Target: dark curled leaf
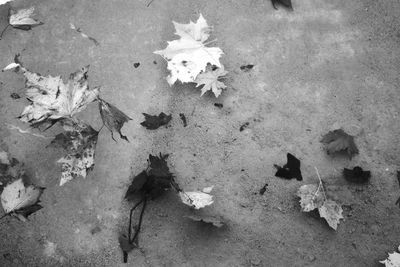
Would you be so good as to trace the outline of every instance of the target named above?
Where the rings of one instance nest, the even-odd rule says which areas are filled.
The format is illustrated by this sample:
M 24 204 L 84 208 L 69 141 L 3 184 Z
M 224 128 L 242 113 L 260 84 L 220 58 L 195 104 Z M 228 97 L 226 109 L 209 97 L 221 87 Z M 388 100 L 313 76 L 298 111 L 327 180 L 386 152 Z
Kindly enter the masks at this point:
M 361 167 L 357 166 L 352 169 L 353 170 L 345 168 L 344 167 L 343 174 L 345 178 L 348 182 L 357 183 L 366 183 L 368 182 L 371 175 L 370 171 L 363 171 L 363 169 Z
M 132 65 L 136 68 L 137 68 L 141 65 L 140 64 L 139 62 L 135 63 Z
M 146 120 L 141 123 L 139 123 L 147 129 L 152 130 L 153 130 L 157 129 L 162 126 L 168 124 L 172 118 L 172 115 L 166 115 L 165 113 L 161 112 L 158 116 L 156 115 L 151 115 L 144 113 L 143 114 Z
M 346 133 L 341 129 L 336 129 L 338 130 L 331 131 L 324 135 L 320 142 L 326 145 L 327 154 L 330 154 L 338 152 L 347 152 L 350 158 L 356 154 L 360 153 L 359 152 L 354 141 L 354 137 Z
M 181 121 L 182 119 L 183 126 L 186 127 L 187 125 L 187 121 L 185 115 L 182 113 L 179 114 Z
M 250 64 L 248 65 L 244 65 L 240 67 L 241 70 L 245 72 L 247 72 L 251 70 L 254 66 L 255 65 Z
M 119 133 L 121 138 L 129 142 L 128 138 L 121 133 L 121 128 L 123 127 L 124 123 L 132 119 L 129 117 L 117 108 L 114 106 L 103 100 L 99 98 L 99 108 L 101 116 L 102 119 L 105 126 L 110 130 L 112 139 L 115 141 L 114 137 L 113 136 L 113 131 L 115 131 Z
M 223 104 L 221 103 L 214 103 L 214 106 L 219 108 L 223 108 Z
M 120 247 L 123 252 L 124 262 L 125 263 L 127 262 L 128 254 L 131 251 L 135 248 L 137 248 L 136 244 L 134 242 L 130 242 L 128 237 L 124 234 L 121 234 L 118 238 L 119 243 Z
M 146 171 L 143 171 L 133 178 L 132 182 L 128 188 L 128 189 L 125 195 L 125 199 L 129 200 L 127 201 L 133 200 L 135 195 L 140 192 L 147 181 L 148 177 Z
M 193 215 L 186 215 L 188 216 L 183 216 L 190 219 L 196 221 L 208 224 L 212 224 L 214 226 L 219 228 L 225 225 L 225 223 L 221 217 L 219 216 L 211 216 Z
M 272 4 L 274 8 L 274 9 L 278 9 L 277 6 L 278 5 L 280 5 L 290 10 L 294 10 L 293 9 L 292 5 L 291 0 L 271 0 Z
M 275 164 L 274 166 L 277 170 L 277 171 L 274 176 L 278 177 L 288 179 L 296 178 L 298 181 L 302 181 L 302 176 L 300 166 L 300 160 L 296 158 L 296 157 L 289 153 L 287 153 L 287 163 L 282 167 L 279 166 Z

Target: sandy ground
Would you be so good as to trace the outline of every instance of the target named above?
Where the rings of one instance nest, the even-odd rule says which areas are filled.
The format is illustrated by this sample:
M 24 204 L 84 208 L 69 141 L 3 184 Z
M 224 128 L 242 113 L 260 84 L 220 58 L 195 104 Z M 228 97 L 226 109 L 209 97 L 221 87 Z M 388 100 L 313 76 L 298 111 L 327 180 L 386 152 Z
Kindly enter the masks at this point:
M 12 72 L 0 73 L 0 146 L 25 163 L 34 182 L 47 188 L 42 197 L 43 209 L 32 215 L 26 224 L 10 217 L 0 221 L 0 266 L 124 266 L 117 239 L 118 233 L 126 228 L 130 204 L 122 200 L 132 175 L 146 167 L 147 154 L 170 153 L 169 165 L 182 189 L 193 190 L 214 185 L 215 204 L 203 210 L 203 214 L 218 214 L 225 218 L 228 227 L 220 229 L 194 222 L 182 217 L 193 212 L 172 192 L 150 203 L 145 213 L 139 249 L 130 253 L 128 266 L 375 266 L 400 244 L 400 209 L 394 204 L 400 192 L 395 174 L 400 166 L 399 80 L 400 2 L 396 0 L 357 0 L 353 1 L 293 0 L 294 11 L 274 10 L 268 0 L 217 1 L 155 0 L 147 7 L 149 0 L 77 1 L 50 0 L 16 1 L 0 7 L 0 28 L 6 27 L 8 8 L 35 7 L 37 16 L 45 24 L 28 32 L 9 28 L 0 41 L 0 67 L 11 63 L 15 54 L 20 53 L 25 66 L 36 73 L 66 76 L 90 63 L 89 79 L 91 87 L 101 86 L 102 97 L 117 106 L 133 119 L 122 129 L 131 142 L 113 141 L 105 129 L 98 139 L 95 170 L 85 179 L 77 179 L 59 188 L 60 167 L 55 161 L 63 155 L 62 149 L 46 148 L 59 128 L 42 133 L 49 138 L 37 137 L 10 129 L 8 124 L 28 129 L 17 117 L 28 103 L 24 97 L 15 100 L 10 97 L 11 92 L 24 96 L 24 78 Z M 214 29 L 211 39 L 225 52 L 222 61 L 229 72 L 225 81 L 228 88 L 218 100 L 209 94 L 200 98 L 200 92 L 191 85 L 177 85 L 170 88 L 165 79 L 168 74 L 165 61 L 153 51 L 165 48 L 166 41 L 175 39 L 172 20 L 183 23 L 198 19 L 200 12 Z M 318 214 L 301 213 L 296 191 L 301 185 L 318 182 L 314 167 L 318 168 L 325 183 L 336 187 L 344 208 L 344 218 L 335 233 Z M 361 153 L 351 160 L 327 156 L 319 141 L 323 134 L 340 126 L 354 136 Z M 288 151 L 302 160 L 303 182 L 275 178 L 273 163 L 284 164 Z M 349 185 L 341 176 L 341 169 L 358 165 L 372 171 L 369 185 Z M 142 112 L 153 114 L 163 112 L 174 115 L 169 127 L 150 132 L 138 124 L 143 120 Z M 94 104 L 81 115 L 97 129 L 102 125 Z M 71 22 L 99 41 L 99 47 L 69 28 Z M 178 114 L 185 113 L 189 125 L 184 128 Z M 254 64 L 254 68 L 246 73 L 239 68 L 246 64 Z M 268 186 L 264 196 L 257 193 L 266 182 Z M 238 130 L 247 121 L 249 126 L 243 131 Z M 216 108 L 213 103 L 223 103 L 223 108 Z M 138 69 L 132 65 L 140 61 Z

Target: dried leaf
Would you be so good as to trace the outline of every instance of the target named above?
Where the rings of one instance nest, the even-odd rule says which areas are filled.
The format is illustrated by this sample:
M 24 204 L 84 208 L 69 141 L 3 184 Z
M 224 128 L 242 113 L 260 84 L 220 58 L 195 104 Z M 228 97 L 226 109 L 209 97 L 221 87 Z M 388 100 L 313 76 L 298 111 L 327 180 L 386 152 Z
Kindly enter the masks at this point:
M 131 251 L 135 248 L 137 248 L 137 246 L 134 242 L 130 242 L 128 237 L 126 235 L 122 234 L 121 234 L 118 239 L 120 247 L 123 252 L 124 259 L 124 263 L 128 262 L 127 261 L 128 253 Z
M 249 64 L 248 65 L 244 65 L 240 67 L 241 70 L 245 72 L 247 72 L 251 70 L 254 66 L 255 65 Z
M 320 216 L 325 219 L 330 227 L 336 230 L 341 218 L 343 219 L 341 206 L 334 201 L 330 199 L 326 199 L 323 193 L 322 188 L 317 185 L 312 184 L 308 184 L 300 187 L 296 195 L 300 197 L 300 202 L 301 208 L 303 212 L 309 212 L 315 209 L 318 209 Z
M 31 72 L 17 62 L 17 70 L 21 71 L 26 78 L 27 96 L 32 103 L 24 109 L 20 117 L 22 121 L 36 124 L 45 122 L 54 123 L 64 118 L 69 118 L 86 108 L 87 105 L 97 99 L 99 93 L 98 89 L 89 90 L 87 79 L 87 74 L 89 66 L 87 66 L 76 72 L 71 74 L 67 83 L 64 83 L 60 76 L 54 77 L 50 76 L 46 77 Z
M 386 265 L 384 266 L 386 267 L 399 267 L 400 265 L 400 253 L 396 252 L 390 253 L 388 253 L 388 258 L 382 261 L 379 262 Z M 398 248 L 398 251 L 400 251 L 400 245 Z
M 99 98 L 99 108 L 101 116 L 102 119 L 105 126 L 110 130 L 112 138 L 115 142 L 115 140 L 113 136 L 113 131 L 115 131 L 119 133 L 121 138 L 127 141 L 129 141 L 127 137 L 123 135 L 122 136 L 121 129 L 126 121 L 127 122 L 132 119 L 130 118 L 116 107 L 103 100 Z
M 188 216 L 183 216 L 185 217 L 195 221 L 211 224 L 214 226 L 219 228 L 225 225 L 225 223 L 221 217 L 219 216 L 211 216 L 193 215 L 186 215 Z
M 57 161 L 62 164 L 62 173 L 60 182 L 60 186 L 64 185 L 67 182 L 79 176 L 86 178 L 88 172 L 93 169 L 94 165 L 95 152 L 98 136 L 98 132 L 89 125 L 80 122 L 78 123 L 72 123 L 71 125 L 65 124 L 63 128 L 67 131 L 62 133 L 63 137 L 56 136 L 56 139 L 52 141 L 53 145 L 55 143 L 60 145 L 66 149 L 68 154 Z M 63 141 L 54 141 L 57 139 Z
M 294 10 L 293 9 L 292 5 L 291 0 L 271 0 L 272 4 L 275 10 L 276 8 L 277 10 L 277 5 L 280 5 L 290 10 Z
M 172 115 L 166 115 L 165 113 L 161 112 L 158 116 L 156 115 L 151 115 L 144 113 L 143 114 L 145 117 L 145 121 L 144 121 L 140 124 L 147 129 L 152 130 L 158 129 L 160 127 L 169 123 L 172 118 Z
M 146 171 L 143 171 L 137 175 L 133 178 L 132 182 L 128 188 L 128 189 L 125 195 L 125 199 L 129 200 L 133 200 L 135 195 L 140 192 L 147 181 L 148 176 L 147 175 Z
M 354 155 L 359 153 L 358 148 L 357 148 L 355 143 L 354 142 L 354 137 L 350 135 L 349 135 L 341 129 L 336 129 L 338 130 L 331 131 L 324 135 L 320 142 L 326 145 L 326 149 L 328 154 L 330 154 L 338 152 L 346 151 L 351 159 Z
M 18 214 L 25 218 L 34 212 L 40 209 L 42 207 L 38 204 L 40 196 L 43 192 L 44 188 L 38 187 L 34 185 L 25 186 L 21 177 L 19 179 L 5 186 L 3 191 L 1 194 L 1 203 L 6 214 L 10 214 L 13 213 Z
M 208 91 L 212 91 L 214 93 L 215 97 L 219 97 L 220 93 L 221 95 L 222 90 L 226 88 L 226 85 L 218 80 L 219 79 L 227 74 L 228 72 L 224 70 L 224 67 L 221 63 L 221 67 L 214 70 L 208 65 L 206 71 L 199 74 L 194 82 L 197 83 L 196 87 L 203 86 L 201 90 L 201 96 Z
M 192 22 L 188 24 L 182 24 L 173 22 L 176 32 L 175 34 L 181 37 L 180 39 L 168 42 L 167 48 L 163 50 L 153 52 L 162 56 L 168 61 L 168 69 L 172 72 L 167 78 L 168 83 L 172 85 L 178 80 L 182 82 L 194 82 L 199 74 L 205 71 L 208 64 L 214 65 L 220 68 L 222 66 L 219 61 L 219 59 L 224 52 L 218 47 L 207 47 L 204 42 L 208 39 L 211 29 L 201 14 L 198 20 L 196 23 Z
M 369 171 L 364 171 L 361 167 L 357 166 L 352 169 L 353 170 L 345 168 L 344 167 L 343 174 L 344 176 L 347 181 L 354 183 L 366 183 L 368 182 L 370 177 L 371 177 L 371 172 Z
M 187 125 L 187 120 L 185 115 L 183 114 L 185 113 L 181 113 L 179 114 L 181 121 L 182 119 L 183 126 L 186 127 Z
M 22 9 L 15 11 L 11 9 L 10 10 L 9 23 L 12 27 L 17 28 L 23 30 L 29 30 L 33 27 L 40 25 L 44 24 L 43 23 L 32 18 L 31 18 L 34 14 L 34 7 L 30 7 L 29 9 Z
M 209 194 L 202 192 L 197 191 L 191 192 L 185 192 L 183 191 L 178 193 L 180 197 L 182 202 L 187 205 L 196 209 L 204 208 L 204 207 L 212 204 L 213 202 L 213 196 Z
M 288 179 L 296 178 L 298 181 L 302 181 L 302 176 L 300 166 L 300 160 L 298 159 L 293 155 L 289 153 L 287 153 L 287 163 L 282 167 L 279 166 L 275 164 L 274 167 L 277 168 L 277 172 L 275 174 L 276 178 L 277 177 Z

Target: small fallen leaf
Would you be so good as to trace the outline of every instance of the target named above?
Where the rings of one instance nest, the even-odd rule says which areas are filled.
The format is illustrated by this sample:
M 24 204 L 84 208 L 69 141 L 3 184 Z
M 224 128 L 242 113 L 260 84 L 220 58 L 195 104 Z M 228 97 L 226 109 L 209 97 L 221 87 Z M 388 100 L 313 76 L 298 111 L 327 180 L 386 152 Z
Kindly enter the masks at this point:
M 172 118 L 172 115 L 166 115 L 165 113 L 161 112 L 158 116 L 154 115 L 155 116 L 144 113 L 143 114 L 145 117 L 145 121 L 141 122 L 140 124 L 147 129 L 152 130 L 158 129 L 160 127 L 169 123 Z
M 13 213 L 21 215 L 23 218 L 27 218 L 31 214 L 36 211 L 43 207 L 38 204 L 39 199 L 43 192 L 44 188 L 33 185 L 25 186 L 21 177 L 19 179 L 5 186 L 3 191 L 1 194 L 1 203 L 4 210 L 7 215 Z
M 354 183 L 366 183 L 368 182 L 370 177 L 371 177 L 371 172 L 369 171 L 364 171 L 361 167 L 357 166 L 352 169 L 353 170 L 345 168 L 344 167 L 343 174 L 344 176 L 347 181 Z
M 22 98 L 20 96 L 20 95 L 14 92 L 14 93 L 11 94 L 10 97 L 15 100 L 18 99 Z
M 137 246 L 134 242 L 130 242 L 128 237 L 124 234 L 121 234 L 118 239 L 120 247 L 123 252 L 124 262 L 125 264 L 127 261 L 128 253 L 134 249 L 138 247 Z
M 290 179 L 295 178 L 299 181 L 302 181 L 302 176 L 300 166 L 300 160 L 296 158 L 296 157 L 289 153 L 287 153 L 287 162 L 283 167 L 277 166 L 279 165 L 274 164 L 274 166 L 277 170 L 278 171 L 274 175 L 281 178 Z
M 56 139 L 51 142 L 60 146 L 67 150 L 67 154 L 56 162 L 62 164 L 62 171 L 60 185 L 61 186 L 79 176 L 85 178 L 86 178 L 88 172 L 94 168 L 95 150 L 99 133 L 89 125 L 82 122 L 74 122 L 66 121 L 63 126 L 66 132 L 56 136 Z
M 261 195 L 265 195 L 264 194 L 266 191 L 268 184 L 267 182 L 259 191 L 260 196 Z
M 214 226 L 219 228 L 225 225 L 224 221 L 223 220 L 220 216 L 211 216 L 193 215 L 186 215 L 188 216 L 183 216 L 185 217 L 195 221 L 211 224 Z
M 180 36 L 180 39 L 168 42 L 168 46 L 163 50 L 153 52 L 162 56 L 168 61 L 168 69 L 171 73 L 167 78 L 168 83 L 172 85 L 178 80 L 183 83 L 188 82 L 194 82 L 200 73 L 206 71 L 207 64 L 215 65 L 220 68 L 223 66 L 219 63 L 219 59 L 224 52 L 218 47 L 207 47 L 204 42 L 208 39 L 211 29 L 202 15 L 200 13 L 200 16 L 196 23 L 192 22 L 188 24 L 182 24 L 173 22 L 176 31 L 176 35 Z
M 183 191 L 178 193 L 180 197 L 182 202 L 187 205 L 196 209 L 204 208 L 204 207 L 212 204 L 213 202 L 213 196 L 209 194 L 202 192 L 195 191 L 193 192 L 185 192 Z
M 310 184 L 304 185 L 299 188 L 297 194 L 300 198 L 300 205 L 303 212 L 309 212 L 315 209 L 318 209 L 320 216 L 326 220 L 329 226 L 335 230 L 337 230 L 337 226 L 342 218 L 343 219 L 341 206 L 331 199 L 327 199 L 324 193 L 322 184 L 319 185 Z
M 11 9 L 10 10 L 9 23 L 12 27 L 23 30 L 29 30 L 33 27 L 40 25 L 44 24 L 43 23 L 32 18 L 31 18 L 34 14 L 34 7 L 32 7 L 28 9 L 22 9 L 15 11 Z
M 219 79 L 227 74 L 228 72 L 224 70 L 224 67 L 221 63 L 221 67 L 214 70 L 213 71 L 210 65 L 207 66 L 206 71 L 199 74 L 194 82 L 197 83 L 196 87 L 203 86 L 201 90 L 201 96 L 208 91 L 212 91 L 214 93 L 215 97 L 219 97 L 220 93 L 221 95 L 222 90 L 226 88 L 226 85 L 218 80 Z
M 247 123 L 242 124 L 239 129 L 240 132 L 244 131 L 249 125 L 249 122 L 245 122 Z
M 271 0 L 272 4 L 275 10 L 276 8 L 277 10 L 277 5 L 280 5 L 290 10 L 294 10 L 293 9 L 292 5 L 291 0 Z
M 354 155 L 359 153 L 358 148 L 357 148 L 355 143 L 354 142 L 354 137 L 350 135 L 349 135 L 341 129 L 336 129 L 338 130 L 331 131 L 324 135 L 320 142 L 326 145 L 327 154 L 330 154 L 338 152 L 346 151 L 351 159 Z
M 396 252 L 390 253 L 388 253 L 388 258 L 382 261 L 379 262 L 386 265 L 384 266 L 386 267 L 399 267 L 400 265 L 400 253 Z M 398 248 L 398 251 L 400 251 L 400 245 Z
M 123 127 L 124 123 L 132 119 L 130 118 L 125 114 L 117 108 L 109 103 L 99 98 L 99 108 L 102 120 L 105 126 L 110 130 L 112 139 L 115 141 L 114 137 L 113 136 L 113 131 L 115 131 L 119 133 L 121 138 L 129 142 L 128 138 L 121 133 L 121 128 Z

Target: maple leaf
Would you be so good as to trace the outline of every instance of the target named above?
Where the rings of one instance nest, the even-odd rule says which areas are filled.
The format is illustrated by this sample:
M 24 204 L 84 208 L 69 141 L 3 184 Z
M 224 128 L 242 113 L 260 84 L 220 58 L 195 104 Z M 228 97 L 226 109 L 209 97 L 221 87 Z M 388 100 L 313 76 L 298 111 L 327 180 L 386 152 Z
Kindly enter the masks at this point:
M 361 167 L 357 166 L 352 169 L 353 170 L 345 168 L 344 167 L 343 174 L 344 176 L 347 181 L 355 183 L 364 183 L 368 182 L 368 181 L 371 176 L 371 172 L 369 171 L 364 171 Z
M 44 188 L 32 185 L 25 186 L 21 177 L 6 186 L 1 194 L 1 203 L 3 208 L 6 213 L 17 216 L 20 220 L 25 221 L 29 215 L 38 210 L 42 208 L 42 206 L 38 204 L 40 196 L 43 192 Z
M 71 74 L 67 83 L 64 83 L 60 76 L 52 77 L 53 76 L 44 77 L 36 73 L 31 72 L 22 66 L 18 61 L 16 55 L 16 62 L 9 65 L 3 70 L 15 69 L 22 72 L 26 79 L 26 84 L 27 90 L 26 94 L 28 98 L 32 103 L 24 109 L 20 117 L 22 121 L 36 124 L 46 122 L 53 123 L 64 118 L 70 118 L 77 113 L 85 109 L 87 105 L 97 99 L 99 92 L 98 87 L 90 91 L 87 80 L 87 74 L 89 65 L 76 72 Z
M 386 265 L 384 266 L 386 267 L 399 267 L 400 265 L 400 253 L 396 252 L 390 253 L 388 253 L 388 258 L 382 261 L 379 262 Z M 400 251 L 400 245 L 398 248 L 398 251 Z
M 301 208 L 303 212 L 309 212 L 315 209 L 318 209 L 320 216 L 325 219 L 330 227 L 336 230 L 341 218 L 343 219 L 341 206 L 334 201 L 326 198 L 322 184 L 321 182 L 320 185 L 310 184 L 301 186 L 298 190 L 297 194 L 300 198 L 300 202 Z
M 180 191 L 179 187 L 176 183 L 174 179 L 173 175 L 169 170 L 166 160 L 168 158 L 168 154 L 162 155 L 161 152 L 159 156 L 154 156 L 150 154 L 148 161 L 149 165 L 148 169 L 143 171 L 134 177 L 124 197 L 128 200 L 134 199 L 135 195 L 139 194 L 143 194 L 150 197 L 152 199 L 156 198 L 172 187 L 179 191 Z
M 346 151 L 351 159 L 353 155 L 358 154 L 359 151 L 354 142 L 354 137 L 350 135 L 349 135 L 341 129 L 336 129 L 338 130 L 331 131 L 324 135 L 320 142 L 326 145 L 326 149 L 328 154 L 331 154 L 337 152 Z
M 211 224 L 214 226 L 219 228 L 225 225 L 225 223 L 221 217 L 219 216 L 212 216 L 194 215 L 186 215 L 188 216 L 183 216 L 190 219 L 194 221 L 202 222 L 207 224 Z
M 283 167 L 277 166 L 279 165 L 274 164 L 274 166 L 277 170 L 276 174 L 274 175 L 281 178 L 290 179 L 295 178 L 299 181 L 303 180 L 302 179 L 302 176 L 300 166 L 300 160 L 298 159 L 293 155 L 289 153 L 287 153 L 287 162 Z
M 168 61 L 168 69 L 171 73 L 167 78 L 168 83 L 172 85 L 178 80 L 183 83 L 188 82 L 194 82 L 200 73 L 206 70 L 207 64 L 215 65 L 220 68 L 223 66 L 219 63 L 219 59 L 224 52 L 218 47 L 207 47 L 204 42 L 208 39 L 211 30 L 201 13 L 196 23 L 190 21 L 190 24 L 181 24 L 173 21 L 176 30 L 175 34 L 181 37 L 180 39 L 168 42 L 168 46 L 163 50 L 153 52 L 162 56 Z
M 221 83 L 218 79 L 227 74 L 228 72 L 224 70 L 224 67 L 221 63 L 221 67 L 214 70 L 212 70 L 212 66 L 208 65 L 206 71 L 199 74 L 194 82 L 197 83 L 196 87 L 203 86 L 201 90 L 201 96 L 208 91 L 211 90 L 217 98 L 221 94 L 222 90 L 226 88 L 226 86 L 222 81 Z
M 31 18 L 34 14 L 34 7 L 31 7 L 27 9 L 22 9 L 15 11 L 11 9 L 10 10 L 9 19 L 9 23 L 12 27 L 23 30 L 29 30 L 33 27 L 40 25 L 44 24 L 43 23 L 32 18 Z
M 94 168 L 95 150 L 99 133 L 89 125 L 82 122 L 65 121 L 63 126 L 66 132 L 59 134 L 52 142 L 52 144 L 60 146 L 67 150 L 67 154 L 56 162 L 63 164 L 62 165 L 62 171 L 60 183 L 60 187 L 67 182 L 79 176 L 85 178 L 88 172 Z
M 293 9 L 292 5 L 291 0 L 271 0 L 272 4 L 275 10 L 276 8 L 277 10 L 277 5 L 280 5 L 289 9 L 289 10 L 293 10 Z
M 204 193 L 206 192 L 210 192 L 212 189 L 212 187 L 210 191 L 209 188 L 206 188 L 201 191 L 203 192 L 197 191 L 190 192 L 180 191 L 179 194 L 180 198 L 183 203 L 195 209 L 199 209 L 212 204 L 213 202 L 213 196 L 208 193 Z
M 141 122 L 140 124 L 147 129 L 152 130 L 158 129 L 160 127 L 169 123 L 172 118 L 172 115 L 166 115 L 165 113 L 161 112 L 158 116 L 156 115 L 151 115 L 144 113 L 143 114 L 145 117 L 145 121 Z
M 102 120 L 105 126 L 110 130 L 112 139 L 115 141 L 114 137 L 113 136 L 113 131 L 115 131 L 119 133 L 121 138 L 129 142 L 128 138 L 121 133 L 121 128 L 123 127 L 124 123 L 132 119 L 129 117 L 117 108 L 109 103 L 99 98 L 98 97 L 99 103 L 99 108 Z

